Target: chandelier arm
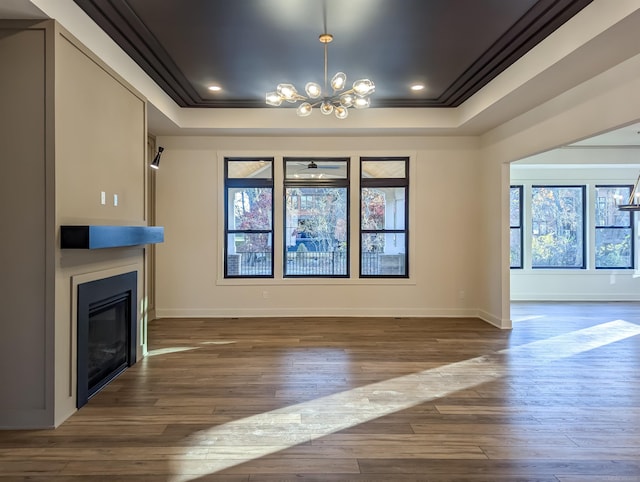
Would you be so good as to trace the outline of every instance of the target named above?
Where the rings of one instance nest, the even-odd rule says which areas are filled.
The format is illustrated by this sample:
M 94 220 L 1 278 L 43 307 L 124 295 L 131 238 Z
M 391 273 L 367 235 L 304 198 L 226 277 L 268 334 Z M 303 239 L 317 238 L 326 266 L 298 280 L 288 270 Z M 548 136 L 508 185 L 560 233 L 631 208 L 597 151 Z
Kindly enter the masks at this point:
M 638 200 L 636 199 L 635 199 L 638 187 L 640 183 L 640 174 L 631 192 L 628 200 L 628 204 L 630 205 L 634 204 L 638 204 Z

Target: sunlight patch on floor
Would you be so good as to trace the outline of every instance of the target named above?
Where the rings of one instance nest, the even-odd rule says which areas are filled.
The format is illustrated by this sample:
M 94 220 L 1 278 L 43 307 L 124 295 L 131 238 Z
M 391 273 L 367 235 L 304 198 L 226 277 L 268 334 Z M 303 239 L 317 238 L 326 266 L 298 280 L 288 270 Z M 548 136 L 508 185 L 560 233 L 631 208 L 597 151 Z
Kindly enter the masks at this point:
M 150 357 L 155 356 L 170 354 L 188 351 L 195 350 L 200 347 L 170 347 L 168 348 L 164 348 L 153 350 L 148 351 L 146 356 Z
M 515 368 L 530 368 L 580 354 L 640 334 L 640 326 L 623 320 L 616 320 L 588 328 L 436 368 L 391 379 L 248 417 L 193 433 L 188 437 L 185 452 L 194 447 L 209 449 L 208 461 L 197 466 L 198 473 L 188 474 L 189 470 L 196 470 L 191 464 L 189 469 L 178 460 L 174 460 L 173 482 L 185 482 L 241 464 L 393 413 L 501 378 Z
M 514 323 L 539 319 L 544 318 L 545 318 L 545 315 L 532 315 L 528 316 L 524 316 L 515 318 L 512 318 L 512 322 Z

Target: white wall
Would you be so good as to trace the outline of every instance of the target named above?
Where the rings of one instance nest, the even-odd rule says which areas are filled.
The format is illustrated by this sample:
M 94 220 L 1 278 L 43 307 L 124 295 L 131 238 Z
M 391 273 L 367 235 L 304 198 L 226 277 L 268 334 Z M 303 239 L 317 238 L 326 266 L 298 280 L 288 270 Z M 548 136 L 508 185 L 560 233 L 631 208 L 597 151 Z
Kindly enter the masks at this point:
M 308 138 L 158 137 L 157 144 L 165 148 L 157 181 L 157 222 L 165 227 L 165 243 L 157 247 L 157 316 L 162 317 L 237 316 L 328 316 L 332 315 L 371 316 L 476 316 L 478 299 L 476 236 L 479 226 L 476 180 L 478 175 L 477 140 L 473 138 Z M 361 280 L 357 279 L 358 201 L 358 178 L 352 179 L 351 200 L 351 279 L 283 279 L 277 266 L 276 278 L 267 280 L 225 280 L 222 276 L 223 246 L 223 209 L 221 160 L 226 156 L 274 156 L 278 165 L 284 156 L 351 156 L 354 161 L 360 156 L 410 156 L 410 225 L 409 279 L 383 280 Z M 282 210 L 275 204 L 276 234 L 281 228 Z M 277 181 L 275 197 L 281 204 L 282 183 Z M 276 256 L 279 251 L 276 237 Z

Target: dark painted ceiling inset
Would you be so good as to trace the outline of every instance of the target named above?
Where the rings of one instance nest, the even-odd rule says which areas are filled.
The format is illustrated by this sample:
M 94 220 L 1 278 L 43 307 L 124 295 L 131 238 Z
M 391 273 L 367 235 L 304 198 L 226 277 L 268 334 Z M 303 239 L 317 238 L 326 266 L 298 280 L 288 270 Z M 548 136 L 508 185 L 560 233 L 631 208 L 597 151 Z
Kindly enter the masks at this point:
M 372 107 L 457 107 L 593 0 L 151 0 L 74 0 L 78 5 L 139 64 L 144 71 L 181 107 L 266 107 L 263 96 L 281 82 L 292 83 L 302 92 L 307 81 L 323 82 L 324 68 L 323 47 L 317 38 L 325 29 L 335 38 L 329 46 L 328 73 L 345 72 L 350 82 L 359 78 L 371 78 L 377 86 L 371 101 Z M 409 85 L 422 82 L 427 88 L 418 93 L 410 92 Z M 222 92 L 212 94 L 207 87 L 212 84 L 221 85 Z

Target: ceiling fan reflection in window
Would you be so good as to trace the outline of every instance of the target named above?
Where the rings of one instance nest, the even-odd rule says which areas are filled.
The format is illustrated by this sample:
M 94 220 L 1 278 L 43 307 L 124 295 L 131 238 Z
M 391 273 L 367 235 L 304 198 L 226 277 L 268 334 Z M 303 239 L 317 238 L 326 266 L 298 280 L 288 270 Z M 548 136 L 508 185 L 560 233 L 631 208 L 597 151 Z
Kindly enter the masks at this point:
M 319 179 L 326 178 L 345 178 L 347 170 L 347 163 L 343 161 L 299 160 L 301 161 L 287 161 L 287 178 L 293 178 L 308 179 L 315 178 Z

